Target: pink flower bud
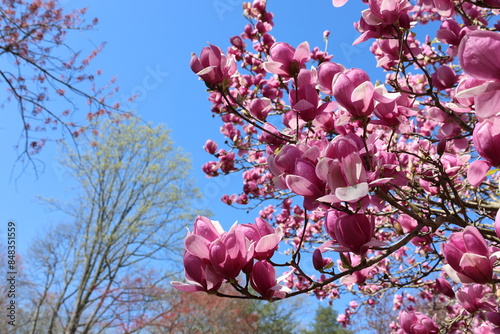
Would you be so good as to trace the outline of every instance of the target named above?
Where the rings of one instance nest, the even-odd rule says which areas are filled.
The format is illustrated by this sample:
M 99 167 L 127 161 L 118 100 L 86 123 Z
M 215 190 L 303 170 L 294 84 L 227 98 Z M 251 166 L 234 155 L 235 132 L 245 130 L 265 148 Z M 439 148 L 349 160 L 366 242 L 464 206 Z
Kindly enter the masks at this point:
M 302 85 L 296 90 L 292 90 L 289 95 L 291 106 L 293 111 L 298 113 L 299 118 L 307 122 L 313 120 L 318 115 L 319 111 L 318 109 L 320 100 L 315 88 L 313 85 L 307 83 L 307 84 Z
M 443 90 L 449 88 L 451 88 L 457 81 L 457 76 L 454 70 L 449 66 L 444 65 L 440 67 L 432 74 L 432 82 L 433 86 L 439 90 Z
M 455 298 L 455 293 L 452 288 L 451 284 L 446 280 L 441 278 L 437 278 L 439 279 L 436 279 L 436 290 L 441 293 L 445 295 L 450 298 Z
M 224 234 L 218 239 L 211 243 L 209 247 L 210 258 L 209 259 L 215 270 L 227 279 L 235 278 L 239 275 L 243 268 L 247 266 L 252 259 L 254 254 L 254 243 L 250 243 L 243 233 L 237 229 L 236 229 Z
M 210 154 L 214 154 L 217 150 L 218 146 L 217 143 L 210 139 L 208 139 L 205 144 L 204 148 L 206 152 L 208 152 Z
M 325 226 L 330 236 L 343 247 L 356 254 L 365 254 L 368 248 L 366 244 L 372 240 L 375 228 L 373 219 L 369 219 L 365 214 L 352 214 L 342 213 L 332 210 L 327 213 Z
M 242 37 L 236 36 L 234 36 L 230 38 L 230 43 L 236 48 L 242 50 L 244 49 L 246 45 L 241 38 Z
M 327 259 L 324 259 L 321 250 L 318 248 L 314 250 L 312 260 L 314 268 L 319 271 L 323 269 L 326 265 L 330 263 L 331 262 Z
M 250 280 L 251 285 L 264 299 L 279 298 L 284 298 L 286 294 L 283 290 L 284 287 L 277 285 L 275 269 L 271 264 L 266 261 L 257 261 L 254 266 L 251 273 Z
M 196 256 L 186 252 L 184 256 L 184 260 L 185 276 L 187 283 L 177 282 L 171 282 L 172 286 L 178 290 L 186 292 L 194 292 L 198 291 L 213 292 L 219 289 L 223 281 L 224 277 L 217 273 L 212 266 Z
M 447 243 L 442 244 L 442 252 L 449 266 L 444 268 L 447 273 L 453 278 L 457 279 L 463 283 L 479 283 L 484 284 L 491 280 L 493 273 L 493 267 L 489 258 L 490 254 L 487 244 L 485 240 L 477 228 L 472 226 L 467 226 L 463 232 L 456 232 L 451 235 Z
M 253 99 L 250 103 L 249 102 L 248 109 L 253 116 L 262 121 L 265 121 L 268 115 L 268 114 L 272 109 L 271 101 L 267 98 L 263 98 L 261 99 Z

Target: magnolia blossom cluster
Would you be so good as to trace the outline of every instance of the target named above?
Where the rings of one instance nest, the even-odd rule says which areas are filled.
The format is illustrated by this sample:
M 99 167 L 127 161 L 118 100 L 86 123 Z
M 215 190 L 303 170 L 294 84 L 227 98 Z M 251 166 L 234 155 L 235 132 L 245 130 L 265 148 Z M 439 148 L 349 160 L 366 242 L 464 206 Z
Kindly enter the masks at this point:
M 394 309 L 399 311 L 399 318 L 388 324 L 394 333 L 458 333 L 465 326 L 475 333 L 500 333 L 499 295 L 500 219 L 499 177 L 500 155 L 500 25 L 491 18 L 500 13 L 497 2 L 417 1 L 370 0 L 355 27 L 360 34 L 353 44 L 372 42 L 371 51 L 386 74 L 385 83 L 375 83 L 365 70 L 334 62 L 331 55 L 304 42 L 293 46 L 272 37 L 273 14 L 267 11 L 266 0 L 243 4 L 244 14 L 250 21 L 241 34 L 230 38 L 231 45 L 226 52 L 211 44 L 191 59 L 191 68 L 208 87 L 212 110 L 222 121 L 221 132 L 228 146 L 220 149 L 215 140 L 207 140 L 204 149 L 215 158 L 202 167 L 208 177 L 240 172 L 244 181 L 241 193 L 224 195 L 221 201 L 232 206 L 261 207 L 255 224 L 236 224 L 226 233 L 219 224 L 199 216 L 185 240 L 184 263 L 187 283 L 173 283 L 179 290 L 217 292 L 223 283 L 233 285 L 236 296 L 269 300 L 313 292 L 318 298 L 338 299 L 342 290 L 347 290 L 357 297 L 337 320 L 347 326 L 361 309 L 377 306 L 380 294 L 395 293 Z M 420 37 L 415 31 L 420 25 L 439 20 L 436 34 Z M 288 260 L 274 254 L 280 244 L 288 244 Z M 276 268 L 289 268 L 282 279 L 276 279 Z M 342 6 L 347 1 L 333 0 L 333 6 Z
M 223 230 L 219 222 L 210 220 L 205 217 L 200 216 L 196 218 L 193 232 L 189 232 L 185 240 L 184 266 L 187 283 L 177 282 L 172 282 L 173 286 L 179 290 L 189 292 L 201 291 L 210 292 L 216 292 L 225 280 L 230 281 L 236 280 L 241 273 L 249 274 L 251 286 L 265 299 L 284 298 L 287 287 L 277 284 L 276 275 L 274 267 L 266 261 L 271 258 L 283 236 L 281 226 L 275 229 L 267 222 L 261 218 L 256 218 L 255 224 L 234 224 L 228 233 Z

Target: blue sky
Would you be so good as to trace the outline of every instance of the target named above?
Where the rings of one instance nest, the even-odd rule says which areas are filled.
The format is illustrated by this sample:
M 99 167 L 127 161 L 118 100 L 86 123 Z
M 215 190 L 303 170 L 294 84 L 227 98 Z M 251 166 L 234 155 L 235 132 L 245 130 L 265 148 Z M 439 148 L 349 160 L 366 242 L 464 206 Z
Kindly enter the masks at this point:
M 234 175 L 219 179 L 207 179 L 201 171 L 201 165 L 211 158 L 202 148 L 208 137 L 223 143 L 222 137 L 219 133 L 220 120 L 212 117 L 205 87 L 189 69 L 190 52 L 198 52 L 209 43 L 220 46 L 224 51 L 229 44 L 230 37 L 241 33 L 246 22 L 241 13 L 241 1 L 229 0 L 169 1 L 156 0 L 144 1 L 139 5 L 137 1 L 92 1 L 62 0 L 68 8 L 90 7 L 86 16 L 90 21 L 94 16 L 100 19 L 95 31 L 73 33 L 67 41 L 76 49 L 91 50 L 95 44 L 106 41 L 106 48 L 93 62 L 93 69 L 102 68 L 106 77 L 116 76 L 121 89 L 116 100 L 124 103 L 129 96 L 139 93 L 137 100 L 131 106 L 144 120 L 156 123 L 166 123 L 171 130 L 175 143 L 191 155 L 193 163 L 193 175 L 206 200 L 194 204 L 201 207 L 208 205 L 226 229 L 236 220 L 243 222 L 253 221 L 253 217 L 246 215 L 244 211 L 234 210 L 220 203 L 219 198 L 226 192 L 232 194 L 239 186 L 240 176 Z M 36 200 L 37 196 L 64 199 L 71 195 L 70 183 L 64 178 L 64 172 L 56 162 L 57 153 L 54 145 L 48 145 L 38 157 L 45 165 L 45 170 L 37 179 L 29 169 L 22 173 L 15 162 L 17 154 L 13 147 L 18 141 L 21 127 L 14 105 L 7 105 L 1 111 L 4 121 L 0 129 L 0 143 L 4 158 L 0 167 L 0 181 L 2 185 L 0 219 L 0 237 L 5 237 L 5 229 L 9 220 L 15 221 L 18 227 L 19 253 L 24 253 L 31 239 L 42 233 L 49 224 L 58 222 L 64 218 L 60 213 L 50 211 Z M 353 27 L 353 22 L 359 20 L 361 10 L 365 7 L 360 1 L 351 1 L 343 8 L 334 8 L 330 1 L 270 0 L 267 8 L 275 14 L 273 35 L 279 40 L 287 42 L 294 46 L 306 40 L 313 46 L 325 47 L 322 36 L 324 30 L 331 30 L 329 50 L 334 56 L 334 60 L 348 67 L 361 67 L 369 73 L 372 79 L 383 79 L 380 71 L 375 69 L 375 61 L 369 52 L 370 42 L 355 47 L 350 44 L 359 35 Z

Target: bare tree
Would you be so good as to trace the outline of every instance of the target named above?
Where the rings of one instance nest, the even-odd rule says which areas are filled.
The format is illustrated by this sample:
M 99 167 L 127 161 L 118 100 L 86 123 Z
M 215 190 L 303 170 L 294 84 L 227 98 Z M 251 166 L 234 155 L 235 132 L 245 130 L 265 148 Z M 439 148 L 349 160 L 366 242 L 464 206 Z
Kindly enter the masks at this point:
M 184 236 L 184 223 L 193 216 L 192 203 L 199 196 L 189 177 L 189 159 L 180 151 L 174 149 L 167 130 L 160 126 L 153 128 L 134 119 L 116 123 L 108 121 L 98 125 L 88 147 L 80 146 L 81 151 L 77 153 L 66 145 L 63 162 L 72 178 L 77 182 L 78 197 L 68 203 L 61 203 L 54 200 L 48 201 L 52 206 L 66 213 L 69 217 L 66 222 L 56 225 L 35 241 L 31 250 L 31 270 L 38 270 L 33 280 L 37 293 L 32 295 L 32 310 L 28 333 L 98 333 L 117 326 L 118 307 L 122 307 L 128 284 L 125 277 L 140 276 L 137 271 L 149 267 L 172 268 L 175 258 L 174 254 L 179 254 L 180 238 Z M 164 280 L 168 273 L 164 269 L 160 271 Z

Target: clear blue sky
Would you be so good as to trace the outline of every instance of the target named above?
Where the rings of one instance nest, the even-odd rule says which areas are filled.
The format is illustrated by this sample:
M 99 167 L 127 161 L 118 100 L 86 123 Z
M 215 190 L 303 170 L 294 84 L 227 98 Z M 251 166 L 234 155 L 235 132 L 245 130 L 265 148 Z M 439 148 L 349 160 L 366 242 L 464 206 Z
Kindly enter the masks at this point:
M 193 162 L 193 175 L 207 200 L 199 205 L 208 205 L 215 213 L 215 217 L 227 228 L 236 220 L 249 223 L 254 218 L 246 215 L 244 211 L 234 210 L 220 203 L 219 199 L 225 192 L 230 193 L 239 186 L 240 178 L 234 175 L 221 180 L 207 179 L 201 171 L 201 165 L 211 158 L 202 148 L 206 139 L 211 138 L 222 144 L 222 137 L 219 133 L 220 120 L 212 118 L 204 84 L 196 78 L 189 67 L 190 53 L 198 53 L 208 42 L 220 46 L 224 51 L 229 44 L 229 37 L 241 33 L 246 21 L 242 16 L 241 1 L 227 0 L 172 1 L 154 0 L 139 2 L 130 0 L 114 1 L 94 1 L 90 2 L 63 0 L 64 5 L 74 9 L 88 4 L 89 10 L 86 17 L 90 20 L 94 17 L 99 18 L 99 23 L 95 31 L 72 34 L 69 41 L 75 49 L 90 50 L 94 44 L 107 41 L 105 49 L 94 61 L 92 66 L 103 69 L 105 77 L 117 76 L 121 90 L 116 99 L 122 102 L 139 91 L 143 94 L 130 106 L 137 111 L 144 120 L 156 123 L 166 123 L 171 130 L 175 143 L 191 154 Z M 46 226 L 61 220 L 63 216 L 55 212 L 51 212 L 37 202 L 36 196 L 64 199 L 72 194 L 62 171 L 56 161 L 55 145 L 48 145 L 38 157 L 45 165 L 45 171 L 37 179 L 29 169 L 20 175 L 19 165 L 15 165 L 16 153 L 12 147 L 18 142 L 21 126 L 14 105 L 8 105 L 1 110 L 3 123 L 0 127 L 0 143 L 3 155 L 0 171 L 1 192 L 0 237 L 5 238 L 5 230 L 8 219 L 17 222 L 19 251 L 23 253 L 34 236 L 43 232 Z M 333 8 L 331 1 L 269 0 L 267 8 L 275 14 L 273 35 L 279 40 L 287 42 L 294 46 L 306 40 L 313 46 L 325 47 L 322 36 L 324 30 L 331 30 L 329 50 L 334 56 L 334 60 L 348 67 L 361 67 L 371 75 L 372 79 L 384 79 L 375 68 L 375 61 L 369 52 L 370 42 L 354 47 L 350 44 L 359 35 L 353 27 L 353 22 L 359 19 L 361 10 L 365 7 L 360 1 L 351 1 L 343 8 Z

